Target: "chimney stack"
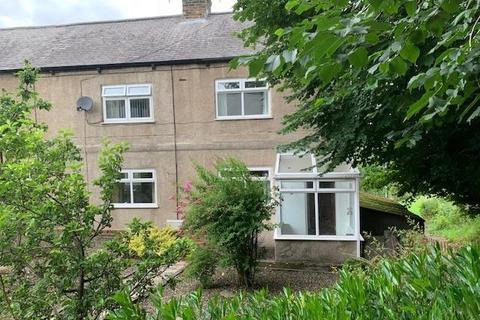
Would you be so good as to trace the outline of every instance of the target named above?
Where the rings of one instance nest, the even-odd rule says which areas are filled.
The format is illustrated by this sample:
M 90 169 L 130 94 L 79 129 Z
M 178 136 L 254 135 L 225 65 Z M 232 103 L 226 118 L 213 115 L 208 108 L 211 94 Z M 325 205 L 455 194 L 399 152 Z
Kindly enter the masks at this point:
M 211 0 L 182 0 L 183 6 L 183 14 L 184 18 L 189 19 L 193 19 L 204 18 L 208 16 L 210 14 L 211 10 Z

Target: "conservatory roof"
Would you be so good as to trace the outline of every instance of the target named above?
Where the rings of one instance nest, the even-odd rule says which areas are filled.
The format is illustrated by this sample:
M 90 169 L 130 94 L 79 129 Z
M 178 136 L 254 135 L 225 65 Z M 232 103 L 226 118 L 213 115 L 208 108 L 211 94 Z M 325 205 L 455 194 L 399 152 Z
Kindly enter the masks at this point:
M 287 153 L 278 153 L 277 158 L 275 172 L 275 178 L 285 179 L 292 178 L 290 179 L 319 178 L 354 178 L 359 177 L 359 172 L 357 169 L 353 168 L 347 164 L 338 165 L 332 172 L 322 173 L 322 168 L 317 168 L 317 162 L 314 155 L 310 153 L 301 154 Z

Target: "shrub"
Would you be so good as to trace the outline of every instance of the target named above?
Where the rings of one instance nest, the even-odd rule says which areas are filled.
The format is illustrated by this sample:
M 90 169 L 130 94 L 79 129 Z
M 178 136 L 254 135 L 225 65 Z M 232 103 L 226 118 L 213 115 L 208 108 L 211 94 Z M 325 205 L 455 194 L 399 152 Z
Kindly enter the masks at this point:
M 164 305 L 161 298 L 162 290 L 158 291 L 153 298 L 154 312 L 150 316 L 140 307 L 129 300 L 127 295 L 120 293 L 115 298 L 120 307 L 107 317 L 111 320 L 179 319 L 294 319 L 426 319 L 477 319 L 480 312 L 480 281 L 479 247 L 466 247 L 454 253 L 443 254 L 439 248 L 434 248 L 418 253 L 413 253 L 403 259 L 386 259 L 377 265 L 366 269 L 341 270 L 339 282 L 334 286 L 315 293 L 293 293 L 287 289 L 280 295 L 271 297 L 265 290 L 250 294 L 240 293 L 231 298 L 214 298 L 207 303 L 202 301 L 200 291 L 180 298 L 174 298 Z
M 198 280 L 203 288 L 209 288 L 212 284 L 212 278 L 216 270 L 217 266 L 219 262 L 218 250 L 216 250 L 210 246 L 206 245 L 198 245 L 191 253 L 188 258 L 188 264 L 186 269 L 186 273 L 187 277 L 194 278 Z
M 196 166 L 198 178 L 194 183 L 189 195 L 189 203 L 186 211 L 185 224 L 186 230 L 197 235 L 206 237 L 206 241 L 212 246 L 219 249 L 227 264 L 235 267 L 239 277 L 239 283 L 250 288 L 253 284 L 258 255 L 257 250 L 258 234 L 263 231 L 272 227 L 269 220 L 276 204 L 262 182 L 252 178 L 246 166 L 237 160 L 231 158 L 217 162 L 214 171 L 210 171 L 201 166 Z

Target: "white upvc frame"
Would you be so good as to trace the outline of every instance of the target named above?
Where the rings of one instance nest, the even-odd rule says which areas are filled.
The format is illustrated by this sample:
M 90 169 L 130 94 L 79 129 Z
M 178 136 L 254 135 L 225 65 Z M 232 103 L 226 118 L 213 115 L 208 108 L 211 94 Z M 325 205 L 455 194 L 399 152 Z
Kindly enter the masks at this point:
M 232 78 L 228 79 L 219 79 L 215 80 L 215 110 L 216 120 L 236 120 L 259 119 L 267 119 L 272 118 L 272 110 L 271 95 L 271 91 L 267 82 L 265 87 L 255 88 L 245 88 L 245 82 L 256 81 L 265 81 L 252 78 Z M 241 105 L 242 115 L 226 116 L 219 116 L 218 101 L 218 93 L 222 92 L 233 93 L 241 93 Z M 267 108 L 267 114 L 251 115 L 245 115 L 244 96 L 244 92 L 264 92 L 266 96 L 267 100 L 266 106 Z M 240 88 L 236 89 L 218 89 L 218 84 L 222 82 L 240 82 Z
M 115 123 L 146 123 L 154 121 L 152 91 L 152 84 L 129 84 L 127 85 L 108 85 L 102 86 L 102 101 L 103 115 L 104 123 L 108 124 Z M 133 99 L 149 99 L 149 117 L 131 117 L 131 112 L 130 101 Z M 125 101 L 125 118 L 107 118 L 107 111 L 106 104 L 107 100 L 121 100 Z M 148 87 L 148 94 L 143 94 L 139 95 L 129 94 L 128 89 L 137 87 Z M 105 94 L 106 89 L 123 89 L 123 95 L 111 94 Z
M 270 183 L 270 190 L 273 190 L 273 185 L 274 187 L 273 181 L 273 177 L 272 173 L 273 171 L 271 167 L 259 167 L 253 166 L 251 167 L 247 167 L 247 168 L 250 172 L 255 171 L 267 171 L 268 173 L 268 177 L 267 179 L 263 179 L 259 177 L 253 177 L 256 179 L 260 181 L 263 181 L 268 180 Z
M 113 208 L 158 208 L 157 197 L 158 192 L 157 188 L 156 169 L 125 169 L 120 172 L 127 174 L 127 178 L 123 178 L 118 182 L 123 183 L 129 183 L 130 191 L 130 197 L 131 203 L 113 203 Z M 133 182 L 152 182 L 154 187 L 153 203 L 133 203 L 134 199 L 133 188 Z M 133 173 L 152 173 L 152 178 L 133 178 Z

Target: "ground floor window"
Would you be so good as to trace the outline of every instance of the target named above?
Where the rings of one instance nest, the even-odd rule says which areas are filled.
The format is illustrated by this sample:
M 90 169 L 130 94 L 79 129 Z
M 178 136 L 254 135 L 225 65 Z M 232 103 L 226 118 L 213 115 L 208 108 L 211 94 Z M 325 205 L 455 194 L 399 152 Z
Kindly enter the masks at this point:
M 141 169 L 143 170 L 122 170 L 121 175 L 121 179 L 118 183 L 114 191 L 112 201 L 115 208 L 132 208 L 130 207 L 142 208 L 157 207 L 156 194 L 156 186 L 155 171 L 153 170 Z
M 312 235 L 321 236 L 325 235 L 348 236 L 355 236 L 355 219 L 354 215 L 355 207 L 355 180 L 321 180 L 319 181 L 280 181 L 280 188 L 281 203 L 280 210 L 280 229 L 282 235 Z
M 252 179 L 257 180 L 261 183 L 264 184 L 266 192 L 270 193 L 271 191 L 272 184 L 271 175 L 271 169 L 267 167 L 249 167 L 248 169 L 252 177 Z
M 282 153 L 277 155 L 275 171 L 275 181 L 280 193 L 280 205 L 277 212 L 277 226 L 276 236 L 285 239 L 334 239 L 354 240 L 358 235 L 359 210 L 358 199 L 358 171 L 346 165 L 337 167 L 331 172 L 322 173 L 317 167 L 317 161 L 313 154 L 307 153 L 299 155 L 292 153 Z

